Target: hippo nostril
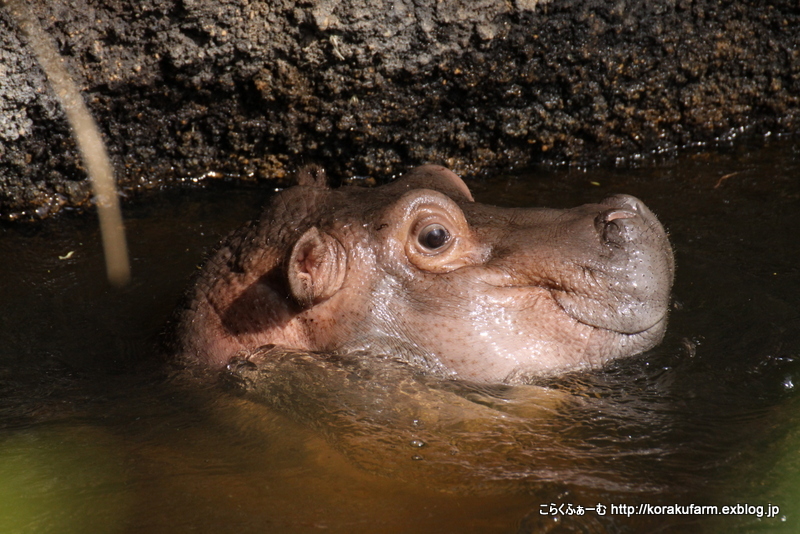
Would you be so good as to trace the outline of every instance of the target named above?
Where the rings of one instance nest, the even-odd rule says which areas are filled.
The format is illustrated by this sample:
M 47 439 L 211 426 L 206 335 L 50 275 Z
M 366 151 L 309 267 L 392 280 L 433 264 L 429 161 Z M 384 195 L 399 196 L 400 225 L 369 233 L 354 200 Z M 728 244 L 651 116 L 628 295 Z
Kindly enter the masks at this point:
M 602 238 L 604 243 L 611 244 L 622 244 L 628 240 L 625 236 L 627 226 L 625 220 L 637 218 L 637 212 L 628 209 L 616 208 L 612 208 L 603 211 L 595 217 L 595 227 Z
M 627 219 L 636 217 L 636 213 L 632 211 L 623 209 L 611 209 L 603 212 L 599 215 L 604 223 L 609 223 L 617 219 Z
M 643 210 L 643 206 L 640 200 L 634 196 L 622 194 L 616 194 L 604 199 L 601 204 L 611 207 L 632 211 L 640 214 Z

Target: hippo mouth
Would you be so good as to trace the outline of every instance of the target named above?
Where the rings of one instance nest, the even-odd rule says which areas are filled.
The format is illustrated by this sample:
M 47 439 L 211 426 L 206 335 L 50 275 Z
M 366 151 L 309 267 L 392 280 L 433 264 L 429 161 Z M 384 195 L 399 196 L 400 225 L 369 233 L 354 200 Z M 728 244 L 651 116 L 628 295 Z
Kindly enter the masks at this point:
M 549 288 L 555 301 L 567 315 L 576 321 L 591 327 L 623 334 L 634 335 L 657 329 L 663 329 L 666 321 L 669 295 L 674 271 L 673 257 L 666 233 L 652 212 L 637 198 L 627 195 L 615 195 L 605 199 L 597 206 L 599 210 L 593 220 L 598 248 L 588 257 L 579 258 L 555 286 Z

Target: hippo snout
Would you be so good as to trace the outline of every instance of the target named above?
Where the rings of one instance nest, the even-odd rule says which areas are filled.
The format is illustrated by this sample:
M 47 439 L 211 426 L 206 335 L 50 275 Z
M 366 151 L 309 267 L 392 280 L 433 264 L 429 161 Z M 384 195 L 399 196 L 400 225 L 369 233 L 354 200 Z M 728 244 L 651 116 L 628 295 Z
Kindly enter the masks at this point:
M 637 197 L 620 194 L 608 197 L 601 201 L 599 211 L 594 218 L 594 226 L 607 253 L 600 252 L 594 257 L 582 258 L 582 267 L 591 271 L 591 280 L 556 292 L 554 297 L 570 316 L 583 323 L 598 328 L 630 335 L 654 329 L 662 331 L 666 323 L 667 308 L 674 270 L 673 254 L 665 231 L 649 208 Z

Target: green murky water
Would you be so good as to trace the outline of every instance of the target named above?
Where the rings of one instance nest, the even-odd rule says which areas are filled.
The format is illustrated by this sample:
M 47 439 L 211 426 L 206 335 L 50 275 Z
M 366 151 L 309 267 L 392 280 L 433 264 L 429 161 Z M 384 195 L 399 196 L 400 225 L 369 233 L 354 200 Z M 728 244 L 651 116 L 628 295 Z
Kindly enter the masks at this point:
M 64 217 L 35 227 L 0 227 L 0 530 L 4 532 L 672 532 L 796 532 L 800 527 L 800 153 L 798 140 L 777 140 L 716 151 L 695 150 L 680 157 L 630 169 L 548 170 L 471 182 L 477 200 L 503 205 L 569 207 L 621 191 L 641 197 L 668 227 L 676 252 L 678 267 L 670 329 L 662 346 L 594 373 L 570 375 L 539 387 L 472 389 L 463 385 L 411 381 L 402 388 L 382 386 L 379 378 L 338 392 L 335 376 L 326 388 L 292 389 L 318 370 L 285 365 L 276 379 L 289 397 L 281 404 L 167 376 L 150 347 L 205 248 L 256 212 L 270 190 L 179 191 L 125 207 L 135 282 L 120 291 L 105 283 L 96 222 L 92 217 Z M 745 514 L 637 514 L 640 506 L 739 506 Z M 640 511 L 693 511 L 646 508 Z

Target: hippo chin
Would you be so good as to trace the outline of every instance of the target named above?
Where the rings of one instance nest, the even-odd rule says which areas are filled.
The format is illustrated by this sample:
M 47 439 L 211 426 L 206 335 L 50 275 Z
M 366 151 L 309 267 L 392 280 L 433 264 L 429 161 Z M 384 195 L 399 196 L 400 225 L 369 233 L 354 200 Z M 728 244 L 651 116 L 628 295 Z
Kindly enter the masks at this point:
M 674 268 L 673 254 L 664 230 L 650 210 L 635 197 L 619 195 L 569 210 L 502 208 L 475 203 L 464 181 L 446 168 L 429 165 L 417 168 L 396 181 L 377 188 L 327 188 L 323 171 L 303 171 L 298 185 L 275 195 L 262 217 L 229 235 L 208 259 L 189 294 L 186 307 L 179 311 L 177 335 L 183 359 L 222 369 L 235 354 L 271 344 L 291 349 L 344 353 L 391 354 L 438 376 L 481 382 L 521 383 L 533 377 L 600 365 L 612 359 L 640 353 L 656 345 L 664 335 Z

